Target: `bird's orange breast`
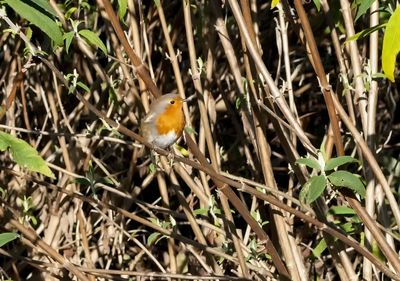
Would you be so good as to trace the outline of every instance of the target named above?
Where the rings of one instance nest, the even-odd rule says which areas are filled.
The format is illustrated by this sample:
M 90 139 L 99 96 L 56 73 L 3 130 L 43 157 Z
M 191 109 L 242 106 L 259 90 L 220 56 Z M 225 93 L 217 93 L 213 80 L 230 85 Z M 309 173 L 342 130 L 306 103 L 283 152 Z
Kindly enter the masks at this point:
M 185 123 L 184 116 L 182 110 L 182 105 L 181 103 L 179 104 L 169 105 L 162 114 L 160 114 L 156 120 L 156 127 L 158 134 L 165 135 L 163 134 L 168 134 L 169 132 L 174 131 L 177 136 L 181 136 Z

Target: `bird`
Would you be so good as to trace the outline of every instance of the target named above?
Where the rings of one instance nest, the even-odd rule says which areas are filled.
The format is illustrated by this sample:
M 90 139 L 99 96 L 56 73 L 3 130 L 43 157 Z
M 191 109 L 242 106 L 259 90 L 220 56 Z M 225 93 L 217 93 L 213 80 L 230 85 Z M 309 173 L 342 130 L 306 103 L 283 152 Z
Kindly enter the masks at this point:
M 185 120 L 183 110 L 183 104 L 186 100 L 182 99 L 178 94 L 165 94 L 151 103 L 149 111 L 146 116 L 142 119 L 141 126 L 141 133 L 146 141 L 160 148 L 164 149 L 169 147 L 175 143 L 182 135 L 185 125 Z

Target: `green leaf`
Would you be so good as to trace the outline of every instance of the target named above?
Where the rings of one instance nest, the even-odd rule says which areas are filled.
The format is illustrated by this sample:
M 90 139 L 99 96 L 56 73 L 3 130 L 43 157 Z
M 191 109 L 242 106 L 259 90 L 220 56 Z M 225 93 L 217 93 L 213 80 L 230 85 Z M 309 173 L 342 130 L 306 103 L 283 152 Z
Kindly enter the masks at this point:
M 112 85 L 109 89 L 108 94 L 108 102 L 110 105 L 113 104 L 117 105 L 119 104 L 118 99 L 118 97 L 114 87 Z
M 275 8 L 277 5 L 278 4 L 280 3 L 280 0 L 272 0 L 271 9 Z
M 90 92 L 90 90 L 88 86 L 82 82 L 78 82 L 75 84 L 87 92 Z
M 321 239 L 317 246 L 313 249 L 312 248 L 312 252 L 314 256 L 314 257 L 318 257 L 319 258 L 323 252 L 324 252 L 326 248 L 327 250 L 327 245 L 325 239 Z
M 353 223 L 351 222 L 347 222 L 345 223 L 340 225 L 340 226 L 343 230 L 344 231 L 348 234 L 353 234 L 356 228 L 355 227 Z
M 309 179 L 303 186 L 299 196 L 300 201 L 309 204 L 316 200 L 323 192 L 325 190 L 326 184 L 326 179 L 325 177 L 321 175 L 322 176 L 314 176 Z
M 175 143 L 174 146 L 182 155 L 182 156 L 187 157 L 189 157 L 189 151 L 183 147 Z
M 44 13 L 34 7 L 34 5 L 31 6 L 25 3 L 20 0 L 4 0 L 14 11 L 34 25 L 40 29 L 52 39 L 57 46 L 61 45 L 63 41 L 63 37 L 59 27 L 56 22 Z
M 118 0 L 118 14 L 121 21 L 125 16 L 127 11 L 128 1 L 126 0 Z
M 91 185 L 91 181 L 87 178 L 81 177 L 77 178 L 74 181 L 74 182 L 83 186 L 89 186 Z
M 360 161 L 350 156 L 338 156 L 340 157 L 332 158 L 327 161 L 324 169 L 325 171 L 329 171 L 335 169 L 335 168 L 348 163 L 353 163 L 355 162 L 360 163 Z
M 17 164 L 31 171 L 37 172 L 47 176 L 51 178 L 56 178 L 46 163 L 34 148 L 24 141 L 4 132 L 0 132 L 0 151 L 4 151 L 9 148 L 11 152 L 13 158 Z
M 372 74 L 371 77 L 374 79 L 382 79 L 387 77 L 382 73 L 374 73 L 376 74 Z
M 239 109 L 241 105 L 242 101 L 243 100 L 239 97 L 238 97 L 235 102 L 235 105 L 236 109 Z
M 321 5 L 320 0 L 313 0 L 314 3 L 316 7 L 318 12 L 320 11 Z
M 399 26 L 400 22 L 400 7 L 397 7 L 395 11 L 391 16 L 387 24 L 386 29 L 383 40 L 382 59 L 382 67 L 385 74 L 391 82 L 395 82 L 394 73 L 397 55 L 400 50 L 400 30 Z
M 297 164 L 304 165 L 305 165 L 313 169 L 316 169 L 318 171 L 322 170 L 319 164 L 316 160 L 309 158 L 299 158 L 301 159 L 297 159 L 295 163 Z
M 374 1 L 375 0 L 362 0 L 358 8 L 356 18 L 355 16 L 355 21 L 356 21 L 363 15 L 364 15 L 371 6 Z
M 387 261 L 384 254 L 382 252 L 378 243 L 374 240 L 372 242 L 372 251 L 373 255 L 379 259 L 380 261 L 385 262 Z
M 64 34 L 65 44 L 66 52 L 68 55 L 68 51 L 72 41 L 74 37 L 74 32 L 72 31 L 69 32 Z
M 147 240 L 147 246 L 150 246 L 156 243 L 156 240 L 161 237 L 161 233 L 157 232 L 153 232 L 155 233 L 150 234 Z
M 335 186 L 338 187 L 345 187 L 350 189 L 354 191 L 358 194 L 363 198 L 365 197 L 366 191 L 364 185 L 360 179 L 360 178 L 353 174 L 347 171 L 338 171 L 334 172 L 328 176 L 329 181 Z
M 185 126 L 185 130 L 184 128 L 185 132 L 187 132 L 188 134 L 192 134 L 197 135 L 197 133 L 194 128 L 187 126 L 186 128 Z
M 112 180 L 111 178 L 107 177 L 103 177 L 97 180 L 98 184 L 99 183 L 105 184 L 111 186 L 115 186 L 115 184 Z
M 326 180 L 325 176 L 319 175 L 321 176 L 315 176 L 310 179 L 309 188 L 308 193 L 306 197 L 306 203 L 310 204 L 315 201 L 318 197 L 320 197 L 324 190 L 325 190 L 326 184 Z
M 29 216 L 29 218 L 30 220 L 34 226 L 37 225 L 37 221 L 36 217 L 35 217 L 33 215 Z
M 101 49 L 104 54 L 107 54 L 107 49 L 106 47 L 97 34 L 92 31 L 87 29 L 84 29 L 79 31 L 79 35 L 80 35 L 86 39 L 89 43 L 96 46 Z
M 14 240 L 19 237 L 19 234 L 11 232 L 7 232 L 5 233 L 1 233 L 0 236 L 0 247 L 1 247 L 10 242 Z
M 74 12 L 78 10 L 77 9 L 76 7 L 71 7 L 70 9 L 65 12 L 64 16 L 66 20 L 69 20 Z
M 376 31 L 384 28 L 387 24 L 385 23 L 372 27 L 366 28 L 363 30 L 357 33 L 352 36 L 351 36 L 346 39 L 345 43 L 347 43 L 351 41 L 362 39 L 368 36 L 372 33 Z
M 157 232 L 152 233 L 148 238 L 147 241 L 147 246 L 150 246 L 158 243 L 161 239 L 166 238 L 167 238 L 167 236 Z
M 157 9 L 160 5 L 160 0 L 153 0 L 155 5 L 156 5 Z
M 32 6 L 36 5 L 43 9 L 45 11 L 49 13 L 56 18 L 58 18 L 56 11 L 53 8 L 47 0 L 27 0 L 24 2 L 29 2 L 30 6 Z
M 87 1 L 87 0 L 85 1 L 80 1 L 80 4 L 82 8 L 87 10 L 90 11 L 91 7 L 91 6 Z
M 200 209 L 195 209 L 193 212 L 194 215 L 201 215 L 205 216 L 208 215 L 208 210 L 204 208 L 198 208 Z
M 352 208 L 341 206 L 335 206 L 331 208 L 330 207 L 329 213 L 335 215 L 356 215 L 356 213 Z
M 2 187 L 0 187 L 0 195 L 1 193 L 0 197 L 3 199 L 5 199 L 6 193 L 7 195 L 7 190 Z
M 155 173 L 157 171 L 157 167 L 155 163 L 150 163 L 149 168 L 149 169 L 151 173 Z

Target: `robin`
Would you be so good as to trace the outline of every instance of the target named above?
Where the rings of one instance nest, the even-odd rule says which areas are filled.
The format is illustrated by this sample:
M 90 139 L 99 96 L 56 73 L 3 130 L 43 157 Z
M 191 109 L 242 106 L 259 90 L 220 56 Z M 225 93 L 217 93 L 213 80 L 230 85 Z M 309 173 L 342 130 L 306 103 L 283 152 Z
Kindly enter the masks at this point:
M 181 136 L 185 125 L 185 121 L 183 111 L 183 104 L 186 100 L 182 99 L 178 94 L 166 94 L 154 101 L 151 105 L 148 114 L 142 119 L 141 130 L 142 136 L 150 143 L 156 146 L 164 149 L 174 144 Z

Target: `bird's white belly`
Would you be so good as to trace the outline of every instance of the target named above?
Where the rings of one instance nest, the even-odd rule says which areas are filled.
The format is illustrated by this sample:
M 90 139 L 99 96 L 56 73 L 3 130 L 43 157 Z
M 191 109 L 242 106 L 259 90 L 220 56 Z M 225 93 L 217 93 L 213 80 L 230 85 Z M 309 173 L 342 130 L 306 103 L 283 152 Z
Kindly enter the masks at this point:
M 161 148 L 166 148 L 170 146 L 176 141 L 178 137 L 175 132 L 173 130 L 168 133 L 163 135 L 159 135 L 157 136 L 153 135 L 153 139 L 150 142 L 157 146 Z

